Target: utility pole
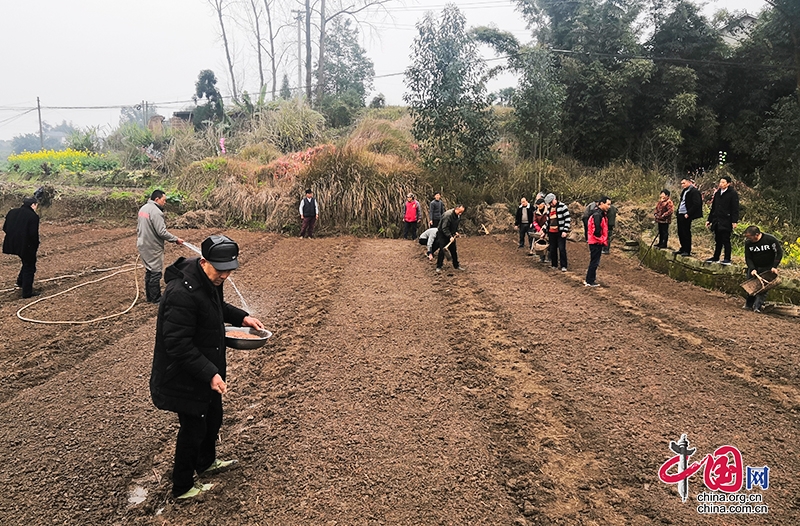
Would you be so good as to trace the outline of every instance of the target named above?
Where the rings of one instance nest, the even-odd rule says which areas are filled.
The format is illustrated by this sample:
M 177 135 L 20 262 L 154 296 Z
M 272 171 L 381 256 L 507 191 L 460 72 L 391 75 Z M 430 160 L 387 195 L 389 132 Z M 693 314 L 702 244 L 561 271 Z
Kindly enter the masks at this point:
M 41 112 L 40 99 L 37 95 L 37 105 L 39 125 L 40 145 L 40 150 L 44 150 L 43 132 L 42 123 Z

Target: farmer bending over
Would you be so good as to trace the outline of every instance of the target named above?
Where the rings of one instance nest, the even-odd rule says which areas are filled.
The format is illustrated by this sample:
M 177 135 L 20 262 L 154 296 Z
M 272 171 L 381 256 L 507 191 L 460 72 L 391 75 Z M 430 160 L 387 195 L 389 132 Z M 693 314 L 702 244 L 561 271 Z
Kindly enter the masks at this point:
M 744 235 L 745 239 L 744 248 L 748 275 L 755 277 L 763 272 L 771 271 L 777 275 L 779 265 L 783 256 L 783 250 L 780 241 L 770 234 L 762 233 L 758 227 L 753 225 L 746 229 Z M 748 296 L 743 308 L 752 310 L 759 314 L 766 298 L 766 291 L 758 294 Z

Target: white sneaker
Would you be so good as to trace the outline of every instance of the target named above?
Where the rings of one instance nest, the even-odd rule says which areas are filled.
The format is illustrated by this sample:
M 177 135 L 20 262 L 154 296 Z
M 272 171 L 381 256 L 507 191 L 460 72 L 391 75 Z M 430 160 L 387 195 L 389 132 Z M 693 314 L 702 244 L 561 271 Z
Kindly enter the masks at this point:
M 566 267 L 562 267 L 561 270 L 563 272 L 567 272 L 568 269 Z

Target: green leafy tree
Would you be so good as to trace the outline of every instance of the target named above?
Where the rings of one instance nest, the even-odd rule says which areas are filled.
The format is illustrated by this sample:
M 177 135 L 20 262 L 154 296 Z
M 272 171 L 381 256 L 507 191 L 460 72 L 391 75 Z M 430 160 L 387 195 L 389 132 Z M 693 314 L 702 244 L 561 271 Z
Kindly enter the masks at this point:
M 370 108 L 385 108 L 386 104 L 385 96 L 381 93 L 379 93 L 372 99 L 369 105 Z
M 634 127 L 649 145 L 655 145 L 650 160 L 641 154 L 639 160 L 668 161 L 674 168 L 712 165 L 720 148 L 718 112 L 722 105 L 719 94 L 723 92 L 727 76 L 726 69 L 719 64 L 726 56 L 726 47 L 716 29 L 701 15 L 697 6 L 684 0 L 677 0 L 670 10 L 657 17 L 655 31 L 646 45 L 655 61 L 655 71 L 633 117 L 635 121 Z M 681 59 L 688 59 L 684 66 Z
M 199 73 L 195 88 L 195 94 L 193 98 L 196 102 L 201 99 L 205 98 L 206 102 L 202 105 L 198 105 L 193 114 L 193 122 L 196 128 L 204 127 L 206 121 L 219 121 L 223 119 L 224 113 L 222 96 L 216 87 L 217 79 L 213 71 L 209 70 L 203 70 Z
M 489 103 L 483 78 L 484 65 L 479 56 L 476 42 L 465 32 L 465 18 L 458 8 L 451 4 L 445 7 L 438 21 L 430 12 L 417 25 L 418 34 L 412 46 L 412 65 L 407 68 L 405 81 L 409 90 L 404 96 L 413 118 L 412 133 L 419 143 L 422 157 L 429 167 L 458 173 L 465 179 L 475 181 L 483 179 L 486 165 L 496 158 L 492 148 L 497 135 L 489 109 Z
M 723 148 L 730 153 L 729 157 L 736 172 L 748 183 L 755 184 L 761 182 L 752 175 L 760 171 L 765 161 L 764 155 L 755 155 L 756 148 L 761 149 L 759 131 L 773 115 L 773 106 L 779 100 L 798 94 L 796 73 L 793 69 L 795 58 L 794 44 L 789 30 L 790 26 L 785 15 L 773 8 L 762 11 L 748 38 L 732 51 L 732 61 L 744 65 L 732 73 L 720 94 L 721 103 L 719 111 L 721 124 L 720 134 L 724 144 Z
M 374 76 L 374 66 L 372 61 L 367 57 L 365 49 L 360 46 L 358 39 L 358 30 L 353 27 L 350 19 L 340 17 L 333 20 L 329 27 L 326 43 L 326 58 L 324 63 L 323 94 L 331 96 L 337 96 L 349 92 L 356 93 L 361 101 L 360 105 L 364 107 L 367 92 L 371 89 Z
M 564 87 L 560 82 L 555 66 L 555 59 L 549 51 L 540 46 L 522 46 L 512 34 L 488 27 L 478 27 L 470 32 L 476 39 L 493 47 L 497 53 L 509 57 L 506 66 L 496 68 L 489 74 L 507 70 L 515 72 L 520 78 L 518 88 L 506 88 L 499 93 L 501 103 L 512 106 L 515 110 L 511 128 L 519 142 L 521 153 L 525 156 L 534 158 L 542 155 L 545 149 L 549 150 L 557 144 L 560 135 L 565 95 Z
M 281 99 L 287 100 L 292 98 L 292 92 L 290 87 L 288 75 L 284 74 L 280 90 L 279 95 Z
M 759 171 L 759 177 L 757 182 L 767 194 L 787 203 L 793 220 L 800 218 L 800 162 L 800 105 L 795 96 L 788 96 L 776 101 L 762 128 L 758 132 L 758 143 L 754 154 L 765 162 Z
M 560 145 L 565 152 L 589 163 L 602 163 L 618 158 L 631 156 L 638 136 L 630 129 L 631 114 L 636 110 L 636 103 L 652 73 L 651 65 L 643 61 L 619 60 L 618 55 L 642 53 L 636 21 L 642 12 L 642 3 L 635 0 L 577 0 L 566 2 L 562 0 L 518 0 L 517 4 L 533 28 L 540 42 L 549 47 L 563 51 L 556 70 L 557 74 L 555 83 L 563 86 L 563 97 Z
M 46 122 L 42 123 L 42 133 L 45 150 L 63 150 L 67 146 L 66 141 L 69 136 L 79 130 L 70 122 L 64 121 L 60 124 L 53 126 Z M 15 136 L 11 139 L 12 148 L 15 153 L 20 153 L 24 151 L 35 152 L 41 149 L 40 133 L 29 133 Z

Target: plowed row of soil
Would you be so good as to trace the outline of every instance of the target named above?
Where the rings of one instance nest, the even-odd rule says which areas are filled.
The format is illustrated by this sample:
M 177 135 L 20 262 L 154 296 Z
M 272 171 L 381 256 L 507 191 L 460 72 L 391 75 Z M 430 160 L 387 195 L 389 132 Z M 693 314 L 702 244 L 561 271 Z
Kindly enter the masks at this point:
M 602 258 L 598 290 L 582 287 L 589 252 L 584 244 L 569 244 L 571 270 L 563 274 L 518 250 L 512 234 L 459 239 L 459 255 L 467 271 L 435 274 L 417 242 L 342 237 L 307 240 L 243 231 L 225 231 L 241 245 L 241 268 L 232 274 L 250 309 L 275 334 L 264 348 L 250 351 L 228 350 L 229 384 L 218 455 L 240 460 L 239 467 L 203 480 L 216 486 L 194 502 L 178 503 L 168 496 L 177 417 L 153 408 L 148 387 L 157 308 L 140 300 L 122 317 L 79 325 L 22 322 L 15 313 L 30 302 L 14 291 L 0 292 L 0 408 L 4 424 L 0 433 L 0 524 L 282 525 L 577 524 L 799 524 L 800 520 L 797 324 L 795 319 L 758 315 L 740 309 L 742 300 L 681 283 L 636 266 L 637 261 L 617 251 Z M 683 504 L 675 488 L 659 482 L 656 471 L 672 455 L 668 443 L 686 432 L 699 460 L 723 444 L 739 447 L 746 466 L 770 466 L 769 490 L 759 490 L 770 510 L 765 517 L 698 515 L 695 497 L 704 490 L 700 473 L 689 480 L 690 500 Z M 36 279 L 63 278 L 38 284 L 45 297 L 131 266 L 137 261 L 132 229 L 45 224 Z M 135 298 L 141 268 L 35 303 L 23 315 L 43 321 L 87 320 L 127 309 Z M 0 289 L 11 288 L 20 266 L 16 258 L 0 258 Z M 180 236 L 197 245 L 214 230 L 182 230 Z M 187 249 L 168 245 L 166 261 L 195 255 Z M 232 287 L 226 284 L 226 300 L 241 305 Z

